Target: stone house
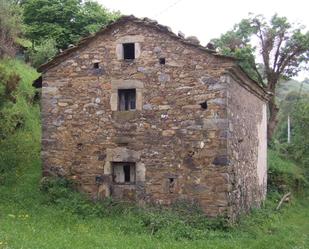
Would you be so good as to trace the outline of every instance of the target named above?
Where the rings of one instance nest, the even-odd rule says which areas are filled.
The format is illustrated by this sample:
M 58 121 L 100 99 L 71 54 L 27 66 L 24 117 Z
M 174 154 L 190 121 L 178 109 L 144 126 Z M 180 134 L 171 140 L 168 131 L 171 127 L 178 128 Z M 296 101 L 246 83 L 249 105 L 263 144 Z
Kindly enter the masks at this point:
M 94 199 L 101 199 L 107 197 L 128 201 L 135 201 L 140 204 L 153 203 L 168 205 L 180 199 L 198 202 L 208 216 L 225 215 L 232 218 L 243 212 L 260 205 L 265 198 L 267 173 L 266 108 L 268 94 L 239 67 L 235 58 L 219 55 L 213 50 L 201 46 L 195 37 L 186 38 L 180 32 L 177 36 L 167 27 L 147 18 L 141 19 L 131 16 L 123 16 L 94 35 L 84 39 L 76 46 L 66 50 L 39 68 L 42 73 L 42 156 L 45 176 L 56 175 L 72 179 L 78 184 L 80 191 L 85 192 Z

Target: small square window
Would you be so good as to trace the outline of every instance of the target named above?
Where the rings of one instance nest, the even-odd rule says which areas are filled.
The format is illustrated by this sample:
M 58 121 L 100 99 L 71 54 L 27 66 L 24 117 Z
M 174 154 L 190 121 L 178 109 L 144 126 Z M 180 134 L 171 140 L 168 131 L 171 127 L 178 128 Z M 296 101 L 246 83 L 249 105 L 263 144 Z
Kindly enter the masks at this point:
M 113 182 L 119 184 L 134 184 L 135 182 L 135 178 L 136 172 L 135 167 L 136 169 L 135 163 L 129 162 L 114 162 L 113 164 L 112 162 L 113 170 Z
M 124 60 L 134 60 L 135 58 L 135 44 L 133 43 L 124 43 L 123 46 L 123 52 Z
M 93 68 L 95 69 L 99 69 L 99 63 L 97 62 L 93 64 Z
M 135 110 L 136 108 L 136 89 L 119 89 L 118 92 L 118 110 L 121 111 L 126 111 Z
M 165 65 L 165 61 L 166 63 L 165 58 L 159 58 L 159 62 L 161 65 Z

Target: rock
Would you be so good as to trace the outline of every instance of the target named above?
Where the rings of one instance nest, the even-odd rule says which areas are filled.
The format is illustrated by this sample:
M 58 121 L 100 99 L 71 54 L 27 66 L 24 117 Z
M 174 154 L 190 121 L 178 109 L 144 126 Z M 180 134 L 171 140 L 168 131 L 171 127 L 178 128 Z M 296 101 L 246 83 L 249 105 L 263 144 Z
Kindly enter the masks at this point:
M 178 35 L 180 38 L 185 39 L 185 34 L 183 32 L 179 31 L 178 30 Z
M 216 84 L 218 81 L 215 79 L 209 76 L 203 76 L 200 78 L 200 82 L 203 84 L 210 85 Z
M 175 130 L 166 130 L 162 131 L 162 136 L 173 136 L 175 134 Z
M 68 105 L 68 103 L 62 102 L 58 102 L 58 105 L 62 107 L 64 107 Z
M 159 105 L 159 110 L 167 110 L 171 108 L 170 105 Z
M 150 104 L 145 104 L 144 106 L 143 104 L 143 109 L 146 110 L 152 110 L 153 108 L 154 107 Z
M 229 164 L 229 161 L 227 155 L 222 155 L 215 157 L 215 158 L 212 163 L 217 166 L 225 166 Z
M 162 73 L 160 74 L 159 74 L 158 78 L 159 82 L 164 82 L 162 83 L 170 81 L 170 76 L 168 74 Z
M 200 43 L 200 42 L 196 36 L 190 36 L 186 38 L 186 40 L 194 44 L 199 45 Z

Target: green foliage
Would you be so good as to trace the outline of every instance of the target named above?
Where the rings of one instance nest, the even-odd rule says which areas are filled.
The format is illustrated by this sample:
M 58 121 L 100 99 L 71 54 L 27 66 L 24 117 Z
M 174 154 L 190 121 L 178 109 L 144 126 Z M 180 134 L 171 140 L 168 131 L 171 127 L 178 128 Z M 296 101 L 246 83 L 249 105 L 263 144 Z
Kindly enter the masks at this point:
M 40 148 L 39 144 L 40 134 L 39 109 L 39 105 L 33 105 L 32 100 L 35 92 L 32 86 L 32 81 L 38 77 L 38 74 L 32 69 L 21 61 L 15 60 L 2 60 L 0 63 L 1 76 L 0 83 L 0 141 L 0 184 L 10 181 L 17 178 L 20 170 L 25 162 L 29 162 L 33 160 L 33 156 L 37 154 Z M 18 84 L 16 78 L 18 75 Z
M 304 32 L 304 26 L 293 25 L 289 23 L 286 17 L 281 17 L 275 14 L 268 23 L 262 15 L 252 16 L 242 20 L 231 30 L 220 36 L 220 38 L 212 40 L 221 53 L 223 53 L 241 59 L 240 64 L 243 68 L 252 78 L 257 80 L 262 84 L 266 81 L 270 90 L 273 92 L 274 88 L 280 78 L 284 77 L 289 78 L 296 75 L 299 71 L 303 69 L 302 65 L 308 63 L 309 53 L 309 32 Z M 255 56 L 256 52 L 260 53 L 263 60 L 262 68 L 256 63 Z M 257 39 L 259 43 L 257 48 L 252 46 L 252 39 Z
M 291 143 L 288 148 L 293 159 L 305 167 L 308 172 L 309 170 L 309 152 L 308 154 L 309 148 L 309 102 L 308 97 L 298 101 L 293 111 L 291 116 L 292 122 L 292 134 Z
M 98 29 L 105 25 L 110 21 L 118 17 L 118 13 L 110 12 L 97 3 L 90 1 L 83 2 L 78 0 L 61 0 L 57 1 L 41 0 L 28 0 L 23 4 L 24 12 L 24 21 L 27 27 L 26 32 L 26 37 L 31 40 L 36 44 L 41 44 L 42 40 L 47 40 L 51 39 L 56 41 L 57 48 L 65 48 L 70 44 L 76 43 L 80 37 L 98 31 Z
M 85 1 L 79 12 L 77 13 L 76 22 L 76 33 L 80 36 L 87 36 L 95 33 L 109 22 L 119 17 L 121 13 L 117 12 L 111 12 L 102 6 L 97 2 L 87 0 L 89 1 Z
M 23 30 L 22 19 L 21 9 L 18 4 L 16 4 L 11 0 L 0 0 L 0 59 L 5 55 L 11 56 L 15 54 L 15 47 L 14 45 L 16 40 L 22 31 Z
M 268 153 L 268 186 L 269 190 L 282 192 L 286 193 L 288 191 L 292 191 L 296 193 L 303 192 L 308 183 L 304 176 L 304 172 L 301 168 L 296 166 L 293 162 L 286 160 L 282 159 L 279 153 L 273 150 L 269 150 Z
M 55 56 L 57 52 L 56 43 L 55 41 L 51 39 L 47 39 L 47 40 L 40 42 L 34 49 L 30 49 L 29 58 L 32 65 L 37 68 L 37 67 L 46 62 L 54 56 Z
M 164 237 L 167 233 L 171 237 L 177 240 L 184 239 L 192 240 L 206 238 L 209 232 L 210 231 L 219 230 L 223 231 L 229 229 L 229 224 L 227 220 L 223 217 L 213 218 L 211 219 L 206 216 L 197 204 L 184 201 L 179 201 L 174 204 L 171 208 L 157 207 L 148 207 L 148 208 L 139 210 L 138 216 L 141 220 L 143 226 L 149 231 L 151 235 L 155 235 L 157 237 Z
M 145 229 L 152 235 L 159 237 L 169 234 L 176 239 L 197 239 L 205 237 L 210 229 L 228 229 L 228 222 L 222 217 L 215 219 L 208 219 L 197 204 L 181 201 L 174 204 L 172 208 L 168 208 L 159 206 L 152 206 L 144 208 L 140 208 L 132 204 L 122 202 L 118 202 L 111 199 L 108 199 L 95 203 L 86 198 L 86 196 L 74 191 L 75 187 L 73 182 L 60 177 L 43 178 L 40 185 L 40 189 L 44 194 L 45 198 L 43 203 L 50 205 L 55 204 L 62 209 L 82 217 L 115 217 L 121 215 L 127 215 L 140 222 L 136 226 L 136 231 L 144 231 Z M 128 229 L 125 225 L 122 230 Z
M 309 148 L 309 124 L 308 126 L 309 118 L 309 95 L 303 85 L 302 88 L 297 89 L 298 91 L 287 94 L 285 99 L 280 102 L 279 124 L 275 135 L 275 139 L 280 145 L 279 147 L 281 154 L 300 165 L 307 171 L 309 170 L 309 156 L 308 152 Z M 291 131 L 291 142 L 289 145 L 287 142 L 287 119 L 290 115 Z M 303 94 L 300 94 L 300 89 L 304 89 Z
M 228 31 L 224 34 L 222 34 L 220 38 L 211 40 L 223 55 L 231 55 L 239 59 L 239 64 L 254 80 L 259 81 L 263 80 L 259 76 L 258 66 L 255 61 L 255 55 L 256 47 L 252 46 L 250 42 L 252 34 L 254 33 L 254 29 L 250 23 L 249 19 L 243 19 L 240 23 L 234 26 L 233 30 Z

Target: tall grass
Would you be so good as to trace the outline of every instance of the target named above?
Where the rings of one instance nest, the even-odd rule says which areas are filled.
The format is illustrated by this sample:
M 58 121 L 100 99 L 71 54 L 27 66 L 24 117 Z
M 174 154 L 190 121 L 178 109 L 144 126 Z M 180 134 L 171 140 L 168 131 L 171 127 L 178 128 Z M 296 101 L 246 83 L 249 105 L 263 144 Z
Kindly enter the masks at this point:
M 32 83 L 39 75 L 35 70 L 21 61 L 17 60 L 8 59 L 0 61 L 0 71 L 1 69 L 3 74 L 9 75 L 13 73 L 19 75 L 20 79 L 17 88 L 13 93 L 15 101 L 11 101 L 1 97 L 0 104 L 0 115 L 2 118 L 0 124 L 0 132 L 2 135 L 0 139 L 0 184 L 11 182 L 16 180 L 19 176 L 21 169 L 35 160 L 39 159 L 41 129 L 40 126 L 40 114 L 39 105 L 33 102 L 33 97 L 35 93 L 35 89 L 32 87 Z M 3 88 L 1 93 L 3 96 Z

